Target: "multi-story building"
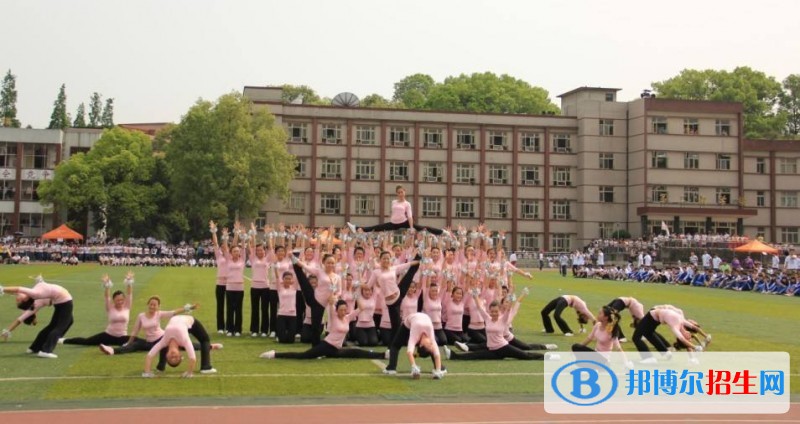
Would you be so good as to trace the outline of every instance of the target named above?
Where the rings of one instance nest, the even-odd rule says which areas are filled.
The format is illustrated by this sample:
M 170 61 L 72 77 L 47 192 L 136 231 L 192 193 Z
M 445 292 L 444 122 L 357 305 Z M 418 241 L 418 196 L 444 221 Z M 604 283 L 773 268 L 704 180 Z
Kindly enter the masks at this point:
M 297 176 L 291 183 L 292 197 L 285 203 L 270 201 L 260 219 L 301 223 L 311 226 L 343 225 L 346 220 L 367 226 L 385 220 L 397 184 L 406 187 L 417 221 L 433 227 L 486 223 L 490 228 L 508 230 L 507 247 L 517 249 L 570 250 L 599 237 L 610 237 L 616 230 L 626 230 L 635 237 L 659 231 L 663 220 L 673 232 L 763 235 L 767 241 L 797 243 L 800 214 L 797 198 L 800 176 L 797 172 L 800 142 L 749 140 L 743 138 L 741 104 L 735 103 L 684 101 L 644 98 L 629 102 L 617 102 L 617 89 L 584 87 L 560 95 L 563 116 L 541 115 L 490 114 L 285 104 L 279 87 L 245 87 L 244 92 L 259 107 L 266 107 L 287 130 L 289 151 L 298 158 Z

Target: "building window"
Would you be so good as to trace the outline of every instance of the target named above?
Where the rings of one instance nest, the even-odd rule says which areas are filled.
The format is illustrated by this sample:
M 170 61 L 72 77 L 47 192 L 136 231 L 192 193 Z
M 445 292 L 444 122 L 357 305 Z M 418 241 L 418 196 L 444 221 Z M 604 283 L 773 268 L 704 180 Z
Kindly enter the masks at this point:
M 716 201 L 718 205 L 726 205 L 730 204 L 731 200 L 731 188 L 716 188 Z
M 800 238 L 798 230 L 798 227 L 781 227 L 781 243 L 786 244 L 796 244 L 800 243 Z
M 295 123 L 291 122 L 287 124 L 287 131 L 289 138 L 289 142 L 298 143 L 308 143 L 308 138 L 307 131 L 308 125 L 304 123 Z
M 437 197 L 422 197 L 422 213 L 423 217 L 442 217 L 442 203 L 441 198 Z
M 665 185 L 658 185 L 651 188 L 651 202 L 658 203 L 667 203 L 669 199 L 668 196 L 668 192 Z
M 602 203 L 614 203 L 614 190 L 612 186 L 599 186 L 599 201 Z
M 796 191 L 782 191 L 780 197 L 781 201 L 780 202 L 780 206 L 786 208 L 797 208 L 798 204 L 798 199 Z
M 721 170 L 730 170 L 731 168 L 731 156 L 727 154 L 717 154 L 716 159 L 716 169 Z
M 698 203 L 700 199 L 699 198 L 699 188 L 692 186 L 684 186 L 684 192 L 683 201 L 686 203 Z
M 756 158 L 756 173 L 761 174 L 765 174 L 766 172 L 766 162 L 765 158 Z
M 354 215 L 375 215 L 375 196 L 361 194 L 363 195 L 355 195 L 355 208 Z
M 341 195 L 337 194 L 321 194 L 321 214 L 340 214 L 341 206 Z
M 443 131 L 440 129 L 435 129 L 427 128 L 423 130 L 424 143 L 424 147 L 431 149 L 439 149 L 443 148 Z
M 17 167 L 16 160 L 17 152 L 17 148 L 16 144 L 12 143 L 0 143 L 0 168 L 9 168 L 13 169 Z M 2 175 L 0 178 L 4 178 Z
M 408 127 L 390 127 L 389 137 L 390 145 L 396 147 L 410 147 L 410 135 Z
M 20 222 L 19 220 L 20 229 L 24 235 L 31 236 L 37 236 L 42 234 L 43 220 L 43 214 L 37 213 L 21 213 L 19 216 Z
M 444 174 L 444 167 L 442 163 L 436 162 L 424 162 L 422 169 L 423 174 L 424 182 L 442 182 Z
M 764 238 L 766 233 L 766 231 L 765 227 L 757 227 L 756 232 L 756 238 Z
M 667 118 L 663 117 L 652 117 L 652 127 L 651 132 L 655 134 L 667 134 Z
M 507 140 L 507 136 L 505 132 L 499 131 L 488 131 L 488 148 L 491 150 L 508 150 Z
M 24 153 L 23 158 L 23 169 L 55 169 L 56 149 L 56 145 L 40 144 L 32 144 L 30 145 L 25 145 L 23 149 Z
M 609 240 L 614 238 L 615 226 L 617 225 L 613 222 L 598 222 L 599 238 Z
M 765 191 L 757 191 L 756 194 L 756 206 L 759 207 L 764 207 L 765 205 Z
M 267 212 L 265 211 L 259 211 L 254 223 L 255 224 L 257 228 L 262 228 L 266 226 L 267 224 Z
M 521 171 L 521 176 L 520 180 L 522 185 L 540 185 L 539 171 L 539 167 L 530 165 L 524 165 L 520 167 Z
M 553 186 L 571 186 L 571 182 L 570 169 L 569 167 L 553 167 Z
M 794 158 L 781 158 L 779 166 L 779 173 L 784 174 L 797 174 L 797 160 Z
M 472 164 L 456 164 L 456 183 L 471 184 L 475 184 L 475 166 Z
M 570 211 L 571 213 L 570 201 L 566 200 L 554 200 L 552 203 L 552 220 L 568 220 L 572 219 Z
M 602 136 L 614 136 L 614 121 L 610 119 L 599 119 L 599 134 Z
M 539 219 L 539 200 L 533 200 L 527 199 L 520 202 L 521 208 L 520 215 L 521 219 Z
M 39 181 L 23 180 L 21 183 L 21 201 L 38 201 L 39 199 L 37 190 L 38 190 Z
M 356 126 L 355 143 L 357 145 L 376 145 L 376 130 L 374 126 Z
M 0 213 L 0 234 L 4 235 L 11 233 L 11 221 L 13 213 Z
M 409 180 L 409 172 L 407 162 L 403 161 L 391 161 L 389 168 L 389 179 L 393 181 L 405 181 Z
M 523 132 L 521 135 L 521 150 L 525 152 L 540 152 L 541 149 L 540 144 L 540 134 L 538 133 Z
M 570 252 L 571 250 L 570 235 L 561 233 L 552 233 L 551 236 L 551 252 Z
M 509 212 L 509 204 L 508 199 L 498 199 L 489 199 L 489 217 L 495 219 L 503 219 L 508 218 Z
M 654 151 L 652 154 L 651 167 L 654 168 L 666 169 L 668 165 L 667 154 L 666 152 L 658 151 Z
M 291 213 L 306 213 L 306 194 L 302 193 L 292 193 L 289 198 L 285 206 L 286 212 Z
M 320 179 L 333 179 L 337 180 L 341 179 L 341 161 L 337 159 L 324 159 L 321 164 L 322 167 Z
M 342 144 L 341 125 L 331 124 L 322 124 L 321 139 L 322 143 L 327 144 Z
M 699 153 L 685 153 L 684 162 L 684 169 L 699 169 Z
M 717 119 L 715 123 L 715 134 L 721 136 L 729 136 L 731 133 L 730 128 L 731 130 L 730 121 L 728 120 L 721 120 Z
M 297 158 L 296 166 L 295 171 L 295 178 L 308 178 L 308 158 Z
M 16 181 L 12 180 L 0 179 L 0 200 L 14 200 L 15 190 L 15 185 Z M 0 232 L 0 236 L 7 234 Z
M 455 207 L 456 205 L 456 218 L 474 218 L 475 216 L 474 199 L 470 198 L 456 198 Z
M 534 251 L 539 250 L 539 235 L 535 233 L 529 233 L 518 233 L 519 235 L 518 245 L 519 249 L 526 251 Z
M 615 93 L 611 92 L 607 92 L 606 94 L 605 92 L 605 101 L 608 102 L 614 102 L 615 100 Z
M 697 135 L 699 132 L 699 124 L 697 119 L 692 118 L 684 119 L 683 127 L 685 135 Z
M 557 133 L 553 135 L 553 151 L 559 153 L 571 153 L 570 141 L 570 137 L 571 138 L 570 134 Z
M 456 148 L 464 150 L 474 150 L 476 147 L 475 139 L 475 135 L 473 130 L 457 130 L 456 135 Z
M 614 153 L 599 153 L 599 169 L 607 169 L 609 170 L 614 169 Z
M 373 160 L 357 160 L 355 163 L 355 180 L 376 180 L 376 162 Z
M 504 165 L 489 165 L 489 183 L 492 184 L 499 185 L 508 184 L 508 167 Z

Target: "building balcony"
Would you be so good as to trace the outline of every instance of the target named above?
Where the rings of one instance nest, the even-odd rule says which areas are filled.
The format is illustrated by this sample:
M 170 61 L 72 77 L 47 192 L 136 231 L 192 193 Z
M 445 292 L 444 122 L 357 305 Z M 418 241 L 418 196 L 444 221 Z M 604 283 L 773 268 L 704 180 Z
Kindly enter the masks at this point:
M 743 217 L 757 216 L 758 212 L 758 208 L 748 208 L 735 204 L 708 204 L 689 202 L 660 202 L 658 203 L 650 203 L 645 206 L 637 207 L 636 211 L 638 216 L 647 215 L 687 215 L 718 216 Z

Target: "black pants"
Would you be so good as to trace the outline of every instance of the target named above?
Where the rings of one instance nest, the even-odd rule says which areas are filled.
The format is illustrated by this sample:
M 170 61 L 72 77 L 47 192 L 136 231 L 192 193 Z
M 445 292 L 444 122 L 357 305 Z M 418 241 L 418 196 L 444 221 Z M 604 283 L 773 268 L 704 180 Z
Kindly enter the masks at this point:
M 216 313 L 217 331 L 226 331 L 225 320 L 225 309 L 226 287 L 225 285 L 216 285 L 215 293 L 216 301 Z
M 460 342 L 464 342 L 465 341 L 464 337 L 463 332 L 459 332 L 445 329 L 444 331 L 447 339 L 447 344 L 452 345 L 454 345 L 456 341 Z
M 401 303 L 407 292 L 413 279 L 419 268 L 419 263 L 410 267 L 399 283 L 398 286 L 400 292 L 397 298 L 393 304 L 388 306 L 384 309 L 384 314 L 388 311 L 390 318 L 391 326 L 394 340 L 395 334 L 401 326 Z M 414 259 L 414 261 L 420 261 L 421 258 L 418 254 Z
M 295 298 L 296 316 L 296 329 L 302 329 L 304 325 L 306 309 L 306 306 L 302 291 L 297 290 Z
M 359 227 L 362 231 L 366 233 L 371 232 L 394 231 L 401 229 L 405 229 L 410 228 L 408 221 L 398 224 L 388 222 L 368 227 Z M 413 228 L 417 231 L 422 231 L 424 230 L 432 234 L 436 235 L 440 235 L 444 232 L 440 229 L 423 226 L 415 224 Z
M 242 323 L 243 315 L 242 311 L 243 305 L 243 299 L 244 291 L 230 291 L 226 290 L 226 305 L 227 309 L 226 314 L 226 330 L 230 333 L 242 333 Z
M 572 333 L 572 331 L 566 322 L 561 317 L 562 312 L 568 305 L 567 300 L 563 297 L 559 297 L 554 299 L 543 308 L 541 312 L 542 319 L 545 330 L 548 333 L 553 333 L 554 331 L 552 323 L 549 315 L 554 309 L 555 311 L 554 318 L 561 331 L 564 333 Z
M 297 334 L 296 321 L 296 316 L 290 316 L 278 315 L 276 321 L 277 329 L 276 333 L 279 343 L 295 343 L 295 335 Z
M 278 294 L 277 290 L 268 289 L 269 327 L 269 332 L 277 332 L 277 323 L 278 301 Z
M 563 264 L 560 267 L 560 272 L 563 277 L 566 277 L 567 275 L 567 265 Z
M 378 346 L 378 335 L 375 327 L 363 328 L 355 327 L 354 332 L 357 343 L 361 346 Z
M 519 349 L 509 344 L 495 350 L 489 350 L 461 353 L 452 352 L 450 359 L 453 360 L 492 360 L 509 358 L 513 358 L 523 360 L 543 360 L 545 355 L 535 352 L 527 352 Z
M 305 323 L 301 325 L 300 335 L 300 339 L 301 343 L 311 343 L 312 335 L 312 328 L 310 324 L 305 324 Z
M 545 345 L 532 343 L 527 343 L 523 342 L 515 337 L 507 343 L 512 346 L 524 351 L 539 350 L 547 350 L 547 347 Z
M 616 298 L 610 302 L 607 306 L 611 307 L 612 308 L 618 312 L 620 312 L 627 308 L 627 307 L 624 302 L 620 298 Z M 620 325 L 620 331 L 617 338 L 621 339 L 625 338 Z
M 64 303 L 54 305 L 54 311 L 50 323 L 39 332 L 30 347 L 33 352 L 39 352 L 52 353 L 56 346 L 59 339 L 63 337 L 69 329 L 73 323 L 73 303 L 71 300 Z
M 270 318 L 269 314 L 270 300 L 270 290 L 267 288 L 250 288 L 251 310 L 250 333 L 270 333 L 269 326 Z
M 210 355 L 211 347 L 210 338 L 204 327 L 196 317 L 191 328 L 188 329 L 189 334 L 193 336 L 199 343 L 201 360 L 201 370 L 207 370 L 212 368 Z M 168 348 L 165 348 L 160 351 L 159 360 L 159 364 L 166 364 L 166 357 Z M 164 370 L 159 368 L 157 369 Z
M 78 337 L 65 339 L 63 343 L 67 344 L 89 346 L 97 346 L 101 344 L 113 346 L 120 346 L 127 342 L 130 336 L 113 336 L 104 332 L 85 338 Z
M 604 364 L 608 364 L 608 359 L 602 355 L 598 353 L 593 349 L 587 346 L 577 343 L 572 345 L 572 352 L 585 352 L 591 355 L 587 355 L 595 361 Z
M 654 319 L 650 313 L 647 313 L 639 323 L 636 328 L 633 335 L 633 342 L 639 352 L 642 352 L 642 358 L 647 358 L 651 356 L 649 353 L 649 348 L 642 338 L 646 338 L 659 352 L 667 352 L 668 345 L 663 338 L 656 331 L 656 329 L 660 323 Z
M 320 357 L 335 358 L 352 358 L 375 359 L 379 359 L 384 357 L 384 353 L 374 352 L 358 349 L 341 349 L 334 346 L 325 341 L 323 341 L 304 352 L 276 352 L 275 358 L 297 359 L 315 359 Z
M 436 342 L 438 346 L 443 346 L 447 344 L 447 336 L 444 330 L 442 329 L 434 329 L 434 337 Z
M 479 343 L 477 344 L 483 343 L 485 344 L 487 340 L 486 338 L 485 329 L 467 329 L 467 333 L 468 339 L 470 343 Z
M 388 347 L 390 346 L 393 340 L 393 337 L 391 329 L 380 328 L 379 336 L 380 334 L 381 345 Z
M 152 342 L 147 342 L 145 339 L 136 338 L 130 343 L 113 349 L 115 355 L 131 353 L 141 351 L 149 352 L 156 343 L 162 339 L 160 338 Z M 156 367 L 157 370 L 164 371 L 166 367 L 166 357 L 159 354 L 159 361 Z M 196 350 L 201 350 L 201 345 L 197 343 L 192 344 Z
M 410 329 L 404 325 L 401 325 L 397 332 L 396 331 L 392 341 L 389 346 L 390 356 L 389 363 L 386 367 L 386 370 L 396 370 L 398 359 L 400 349 L 408 343 L 410 335 Z M 432 358 L 434 369 L 435 367 L 435 358 L 432 351 L 431 354 L 431 360 Z
M 320 342 L 322 330 L 322 321 L 325 310 L 325 306 L 318 303 L 315 297 L 315 290 L 311 285 L 304 271 L 298 264 L 293 265 L 295 273 L 301 289 L 302 295 L 305 300 L 305 304 L 309 306 L 311 310 L 311 342 L 312 346 L 317 346 Z

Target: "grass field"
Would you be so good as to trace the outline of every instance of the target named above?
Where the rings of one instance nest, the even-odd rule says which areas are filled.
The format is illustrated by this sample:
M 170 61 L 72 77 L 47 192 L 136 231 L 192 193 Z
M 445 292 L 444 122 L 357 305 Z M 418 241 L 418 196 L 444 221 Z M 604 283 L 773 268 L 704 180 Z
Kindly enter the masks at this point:
M 39 359 L 23 353 L 40 327 L 20 326 L 9 341 L 0 344 L 0 410 L 24 408 L 155 405 L 306 403 L 428 400 L 462 402 L 472 400 L 532 400 L 541 398 L 543 364 L 537 361 L 492 361 L 448 363 L 450 374 L 442 381 L 425 380 L 413 381 L 404 375 L 409 365 L 401 358 L 398 377 L 381 375 L 379 364 L 368 360 L 262 360 L 257 356 L 266 349 L 303 350 L 308 346 L 299 344 L 288 346 L 258 338 L 228 338 L 213 334 L 212 341 L 225 343 L 225 349 L 213 353 L 213 363 L 219 374 L 184 380 L 172 369 L 158 379 L 141 379 L 144 353 L 107 357 L 94 347 L 58 346 L 56 360 Z M 517 284 L 531 286 L 531 296 L 525 300 L 514 326 L 518 339 L 531 342 L 556 343 L 563 350 L 582 338 L 541 334 L 539 311 L 548 301 L 561 294 L 577 294 L 585 300 L 593 311 L 618 296 L 634 296 L 646 306 L 665 303 L 677 305 L 714 335 L 713 351 L 787 351 L 792 357 L 792 393 L 800 393 L 800 340 L 797 321 L 800 302 L 799 298 L 655 284 L 582 280 L 561 277 L 548 271 L 534 274 L 534 281 L 518 279 Z M 102 331 L 105 325 L 100 276 L 107 271 L 120 288 L 126 269 L 83 265 L 74 268 L 54 265 L 0 266 L 0 285 L 31 285 L 30 275 L 41 273 L 48 281 L 57 282 L 68 288 L 75 298 L 75 322 L 68 336 L 87 336 Z M 202 307 L 194 314 L 211 330 L 214 326 L 214 269 L 137 268 L 132 318 L 145 309 L 146 298 L 154 293 L 162 297 L 164 309 L 177 307 L 196 300 Z M 19 313 L 11 295 L 0 298 L 0 325 L 6 327 Z M 40 325 L 47 325 L 52 309 L 47 307 L 39 317 Z M 245 297 L 245 329 L 249 323 L 249 300 Z M 627 312 L 623 315 L 624 329 L 631 336 Z M 421 360 L 423 371 L 430 371 L 430 360 Z M 630 342 L 623 346 L 628 350 L 635 350 Z M 572 312 L 565 316 L 574 322 Z

